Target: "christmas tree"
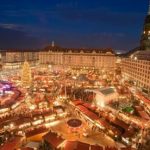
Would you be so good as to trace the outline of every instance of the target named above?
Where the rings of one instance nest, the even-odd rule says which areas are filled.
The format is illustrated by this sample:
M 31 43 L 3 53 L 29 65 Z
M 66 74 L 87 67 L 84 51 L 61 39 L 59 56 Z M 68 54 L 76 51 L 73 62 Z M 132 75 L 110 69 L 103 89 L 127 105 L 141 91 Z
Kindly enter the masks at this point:
M 21 81 L 23 86 L 26 87 L 30 87 L 32 79 L 31 75 L 31 71 L 29 63 L 26 61 L 25 61 L 23 65 L 22 72 Z

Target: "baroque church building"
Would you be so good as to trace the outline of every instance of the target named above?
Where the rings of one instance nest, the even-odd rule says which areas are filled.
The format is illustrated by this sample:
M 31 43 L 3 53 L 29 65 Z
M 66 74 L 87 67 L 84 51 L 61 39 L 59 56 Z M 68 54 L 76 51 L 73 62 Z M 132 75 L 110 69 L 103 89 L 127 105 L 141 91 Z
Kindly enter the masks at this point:
M 150 95 L 150 4 L 149 7 L 148 12 L 145 18 L 144 24 L 143 31 L 141 36 L 140 47 L 136 48 L 136 50 L 131 51 L 123 58 L 122 59 L 122 73 L 123 75 L 126 79 L 134 81 L 135 85 L 135 86 L 139 87 L 144 91 Z

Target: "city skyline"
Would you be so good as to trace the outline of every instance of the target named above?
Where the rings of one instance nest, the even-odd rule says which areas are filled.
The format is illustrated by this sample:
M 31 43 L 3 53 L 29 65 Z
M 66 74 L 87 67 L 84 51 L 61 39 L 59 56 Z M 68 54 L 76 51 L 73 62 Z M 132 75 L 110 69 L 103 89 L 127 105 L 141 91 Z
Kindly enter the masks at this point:
M 91 0 L 86 1 L 82 0 L 81 1 L 77 0 L 73 1 L 67 0 L 65 2 L 61 0 L 41 2 L 39 0 L 35 2 L 25 1 L 12 1 L 8 0 L 6 1 L 0 1 L 0 10 L 1 14 L 0 21 L 0 48 L 3 49 L 16 48 L 20 49 L 33 48 L 43 48 L 49 44 L 53 40 L 62 47 L 87 48 L 112 48 L 115 50 L 122 50 L 123 52 L 128 51 L 138 46 L 140 42 L 140 38 L 143 28 L 144 19 L 147 13 L 148 7 L 148 1 L 135 1 L 137 2 L 126 0 L 121 1 L 117 0 L 112 2 L 106 1 L 93 1 L 91 4 Z
M 23 150 L 27 149 L 36 150 L 136 150 L 150 150 L 150 0 L 141 1 L 117 0 L 113 1 L 103 0 L 31 0 L 2 0 L 0 3 L 0 150 Z

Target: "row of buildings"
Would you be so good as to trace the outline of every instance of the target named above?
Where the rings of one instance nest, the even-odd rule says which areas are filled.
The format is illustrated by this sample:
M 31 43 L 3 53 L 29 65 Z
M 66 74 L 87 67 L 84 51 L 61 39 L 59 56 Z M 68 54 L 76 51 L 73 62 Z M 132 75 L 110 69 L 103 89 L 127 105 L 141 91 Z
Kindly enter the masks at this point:
M 120 62 L 122 74 L 124 77 L 130 80 L 134 81 L 135 85 L 144 88 L 150 92 L 150 11 L 149 11 L 145 19 L 143 34 L 142 33 L 140 47 L 136 48 L 135 50 L 131 51 L 128 53 L 119 57 L 115 53 L 112 49 L 75 49 L 63 48 L 56 46 L 55 45 L 53 41 L 52 45 L 47 47 L 42 50 L 1 50 L 0 53 L 0 66 L 4 68 L 19 68 L 26 59 L 31 65 L 42 64 L 49 64 L 65 66 L 78 67 L 83 68 L 81 67 L 86 67 L 98 69 L 103 70 L 103 69 L 108 70 L 115 70 L 118 65 L 116 65 L 118 61 L 118 57 L 121 61 Z
M 1 64 L 3 67 L 4 68 L 17 68 L 21 67 L 22 63 L 26 60 L 26 61 L 30 62 L 31 65 L 42 64 L 47 64 L 58 65 L 76 67 L 93 67 L 96 69 L 102 68 L 108 70 L 113 70 L 115 67 L 116 58 L 115 54 L 112 49 L 73 49 L 63 48 L 56 46 L 52 45 L 45 48 L 46 49 L 36 51 L 26 50 L 25 51 L 13 50 L 6 51 L 6 50 L 0 52 Z

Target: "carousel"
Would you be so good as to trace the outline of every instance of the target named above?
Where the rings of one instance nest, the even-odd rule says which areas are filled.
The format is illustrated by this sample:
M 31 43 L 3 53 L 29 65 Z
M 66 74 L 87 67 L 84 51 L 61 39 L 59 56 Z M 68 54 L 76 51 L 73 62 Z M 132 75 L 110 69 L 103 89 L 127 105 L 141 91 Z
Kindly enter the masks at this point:
M 77 132 L 81 131 L 81 129 L 83 125 L 81 120 L 79 119 L 73 118 L 75 119 L 69 119 L 67 122 L 67 126 L 68 126 L 71 133 L 79 133 Z

